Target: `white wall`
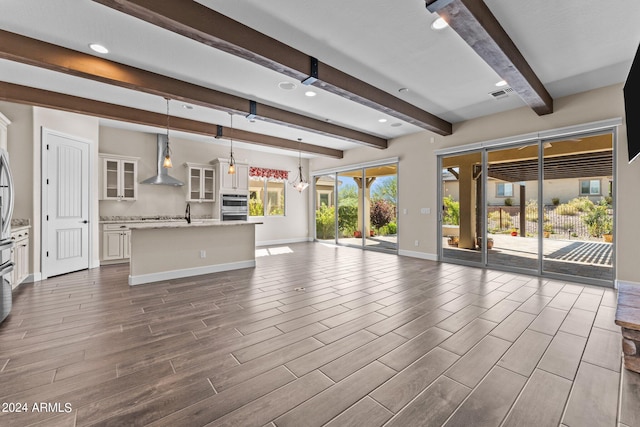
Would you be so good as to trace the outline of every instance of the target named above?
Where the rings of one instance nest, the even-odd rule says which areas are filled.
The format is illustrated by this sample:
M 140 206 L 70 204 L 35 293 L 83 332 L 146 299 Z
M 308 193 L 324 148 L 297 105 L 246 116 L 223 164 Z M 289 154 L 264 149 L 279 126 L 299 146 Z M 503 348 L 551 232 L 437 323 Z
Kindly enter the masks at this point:
M 41 136 L 43 127 L 94 142 L 98 142 L 98 120 L 91 117 L 48 109 L 4 102 L 0 102 L 0 109 L 12 122 L 8 129 L 8 148 L 16 192 L 14 213 L 13 217 L 19 219 L 29 219 L 31 224 L 30 255 L 30 271 L 37 280 L 41 272 L 41 222 Z M 99 265 L 98 216 L 97 198 L 91 201 L 92 216 L 91 221 L 93 236 L 90 263 L 91 267 Z M 93 169 L 91 192 L 96 194 L 98 186 L 98 167 Z M 94 150 L 94 162 L 97 162 L 97 150 Z
M 178 187 L 139 184 L 137 202 L 99 201 L 101 216 L 152 216 L 157 215 L 180 216 L 185 215 L 187 186 Z M 300 194 L 286 184 L 286 216 L 254 218 L 264 224 L 256 226 L 256 244 L 273 243 L 281 243 L 308 240 L 309 235 L 308 231 L 306 193 Z M 155 134 L 105 127 L 100 127 L 99 152 L 139 157 L 138 168 L 138 182 L 156 174 L 157 139 Z M 188 162 L 208 164 L 212 160 L 220 157 L 227 158 L 229 154 L 229 143 L 225 141 L 218 142 L 212 138 L 210 142 L 193 141 L 170 136 L 173 166 L 169 173 L 172 177 L 187 182 L 187 170 L 183 165 Z M 291 157 L 235 148 L 234 155 L 237 161 L 245 161 L 252 166 L 286 170 L 293 174 L 297 173 L 298 158 L 293 152 Z M 212 215 L 212 203 L 191 203 L 191 216 L 204 215 Z M 308 172 L 308 162 L 303 159 L 303 169 Z
M 437 195 L 437 160 L 434 150 L 485 141 L 619 117 L 624 118 L 623 85 L 619 84 L 554 100 L 554 114 L 539 116 L 527 107 L 455 124 L 452 135 L 444 137 L 425 131 L 391 141 L 388 150 L 377 150 L 364 148 L 348 151 L 342 160 L 316 159 L 311 160 L 311 170 L 320 170 L 395 156 L 400 157 L 399 174 L 399 210 L 408 209 L 408 215 L 399 214 L 399 250 L 419 252 L 427 256 L 435 256 L 437 249 L 437 223 L 436 219 Z M 640 238 L 640 229 L 637 225 L 637 214 L 640 210 L 640 199 L 637 188 L 640 183 L 640 160 L 628 165 L 626 127 L 623 119 L 615 146 L 617 167 L 616 200 L 617 205 L 616 268 L 617 280 L 640 282 L 640 275 L 637 271 L 635 249 Z M 431 207 L 431 215 L 420 215 L 419 207 Z M 413 239 L 419 239 L 421 245 L 417 248 L 413 246 Z M 434 144 L 429 143 L 433 136 Z

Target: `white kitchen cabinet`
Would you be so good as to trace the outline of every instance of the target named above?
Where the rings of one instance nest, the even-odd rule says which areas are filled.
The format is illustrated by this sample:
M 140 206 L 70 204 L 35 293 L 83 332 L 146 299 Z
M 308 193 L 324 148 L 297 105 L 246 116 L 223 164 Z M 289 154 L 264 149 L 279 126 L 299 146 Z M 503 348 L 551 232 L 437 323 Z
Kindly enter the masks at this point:
M 216 181 L 215 176 L 215 168 L 210 165 L 202 165 L 191 163 L 184 163 L 188 170 L 187 195 L 187 201 L 192 202 L 211 202 L 215 201 L 215 185 Z
M 14 243 L 14 247 L 11 251 L 11 259 L 14 263 L 14 269 L 11 275 L 10 281 L 11 279 L 12 288 L 16 288 L 20 284 L 29 276 L 29 228 L 22 228 L 24 229 L 19 229 L 11 233 Z
M 137 197 L 137 168 L 138 158 L 128 157 L 109 154 L 99 154 L 102 161 L 102 183 L 101 181 L 102 191 L 101 200 L 135 201 Z
M 13 271 L 11 274 L 11 287 L 15 289 L 22 282 L 29 276 L 29 228 L 21 228 L 11 233 L 11 239 L 13 239 L 15 245 L 11 251 L 11 260 L 14 264 Z
M 106 224 L 103 225 L 102 240 L 102 254 L 101 261 L 111 261 L 126 262 L 130 256 L 130 236 L 131 232 L 126 224 Z
M 217 175 L 219 180 L 219 184 L 218 193 L 221 194 L 248 194 L 249 186 L 249 165 L 241 162 L 236 162 L 236 174 L 228 174 L 229 164 L 229 160 L 220 158 L 212 161 L 217 171 Z

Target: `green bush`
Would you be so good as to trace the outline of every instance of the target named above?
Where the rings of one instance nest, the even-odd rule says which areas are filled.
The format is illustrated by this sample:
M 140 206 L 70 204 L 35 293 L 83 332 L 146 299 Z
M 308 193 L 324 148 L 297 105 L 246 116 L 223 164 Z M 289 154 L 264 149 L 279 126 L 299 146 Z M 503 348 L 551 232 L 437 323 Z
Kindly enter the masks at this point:
M 586 224 L 590 235 L 594 237 L 600 237 L 604 234 L 609 234 L 612 232 L 613 224 L 613 218 L 608 213 L 608 206 L 605 200 L 603 200 L 598 204 L 593 206 L 593 208 L 582 217 L 582 221 Z
M 552 204 L 555 206 L 558 206 L 560 203 L 560 199 L 558 197 L 554 197 L 550 200 L 552 200 Z
M 379 230 L 381 227 L 385 226 L 389 223 L 394 219 L 394 209 L 393 205 L 389 202 L 383 199 L 379 199 L 374 202 L 371 207 L 370 216 L 370 221 L 373 226 L 374 227 Z
M 323 204 L 320 208 L 316 210 L 316 238 L 321 239 L 335 239 L 335 211 L 334 207 L 328 207 Z
M 443 223 L 449 225 L 459 225 L 460 219 L 460 211 L 459 202 L 454 201 L 451 196 L 447 196 L 443 198 L 444 210 Z
M 575 207 L 577 211 L 581 212 L 585 212 L 589 211 L 594 208 L 594 204 L 587 196 L 583 197 L 575 198 L 568 202 L 570 206 L 571 205 Z
M 559 215 L 564 215 L 573 216 L 578 214 L 578 210 L 575 205 L 574 205 L 566 203 L 560 205 L 556 207 L 555 212 Z
M 389 235 L 389 232 L 388 225 L 386 225 L 381 227 L 380 227 L 377 232 L 377 234 L 381 236 L 385 236 Z
M 488 214 L 488 216 L 489 220 L 495 222 L 500 223 L 498 226 L 499 229 L 503 229 L 512 227 L 513 223 L 511 217 L 507 212 L 503 212 L 502 215 L 502 221 L 500 221 L 500 212 L 498 211 L 493 211 Z
M 249 216 L 262 216 L 264 215 L 264 211 L 263 204 L 260 199 L 250 199 L 249 202 Z
M 353 236 L 353 231 L 357 230 L 357 222 L 358 210 L 357 205 L 354 206 L 350 205 L 339 205 L 338 210 L 338 227 L 341 233 L 346 237 L 349 233 Z
M 504 199 L 504 205 L 507 206 L 512 206 L 513 204 L 513 200 L 511 198 L 508 198 Z
M 393 235 L 397 234 L 397 224 L 394 222 L 390 222 L 387 226 L 388 230 L 388 234 Z

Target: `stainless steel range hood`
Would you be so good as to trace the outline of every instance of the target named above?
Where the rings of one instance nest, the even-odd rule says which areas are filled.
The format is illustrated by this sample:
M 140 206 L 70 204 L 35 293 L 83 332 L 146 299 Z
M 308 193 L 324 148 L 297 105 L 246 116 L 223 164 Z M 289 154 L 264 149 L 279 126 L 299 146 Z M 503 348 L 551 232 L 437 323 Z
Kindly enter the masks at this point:
M 169 169 L 163 167 L 164 154 L 167 141 L 167 135 L 159 134 L 157 136 L 157 175 L 151 177 L 141 181 L 141 184 L 167 185 L 174 186 L 183 186 L 184 183 L 168 175 Z

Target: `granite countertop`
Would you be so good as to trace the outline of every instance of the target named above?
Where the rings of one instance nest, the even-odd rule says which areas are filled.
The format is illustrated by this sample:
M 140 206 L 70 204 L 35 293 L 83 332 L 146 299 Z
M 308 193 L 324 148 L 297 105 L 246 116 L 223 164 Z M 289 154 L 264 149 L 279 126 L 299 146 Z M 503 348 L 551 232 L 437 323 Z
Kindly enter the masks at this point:
M 12 230 L 13 229 L 21 227 L 30 227 L 30 220 L 28 219 L 14 218 L 12 218 L 11 223 Z
M 98 222 L 102 224 L 123 223 L 145 223 L 149 222 L 153 223 L 164 222 L 162 223 L 173 222 L 186 222 L 184 216 L 154 215 L 156 216 L 101 216 Z M 192 221 L 212 220 L 211 216 L 192 216 Z
M 192 223 L 187 223 L 184 219 L 181 221 L 159 221 L 139 222 L 129 226 L 129 229 L 157 229 L 180 228 L 205 227 L 220 226 L 234 226 L 253 225 L 262 224 L 262 222 L 244 221 L 222 221 L 215 219 L 192 219 Z

